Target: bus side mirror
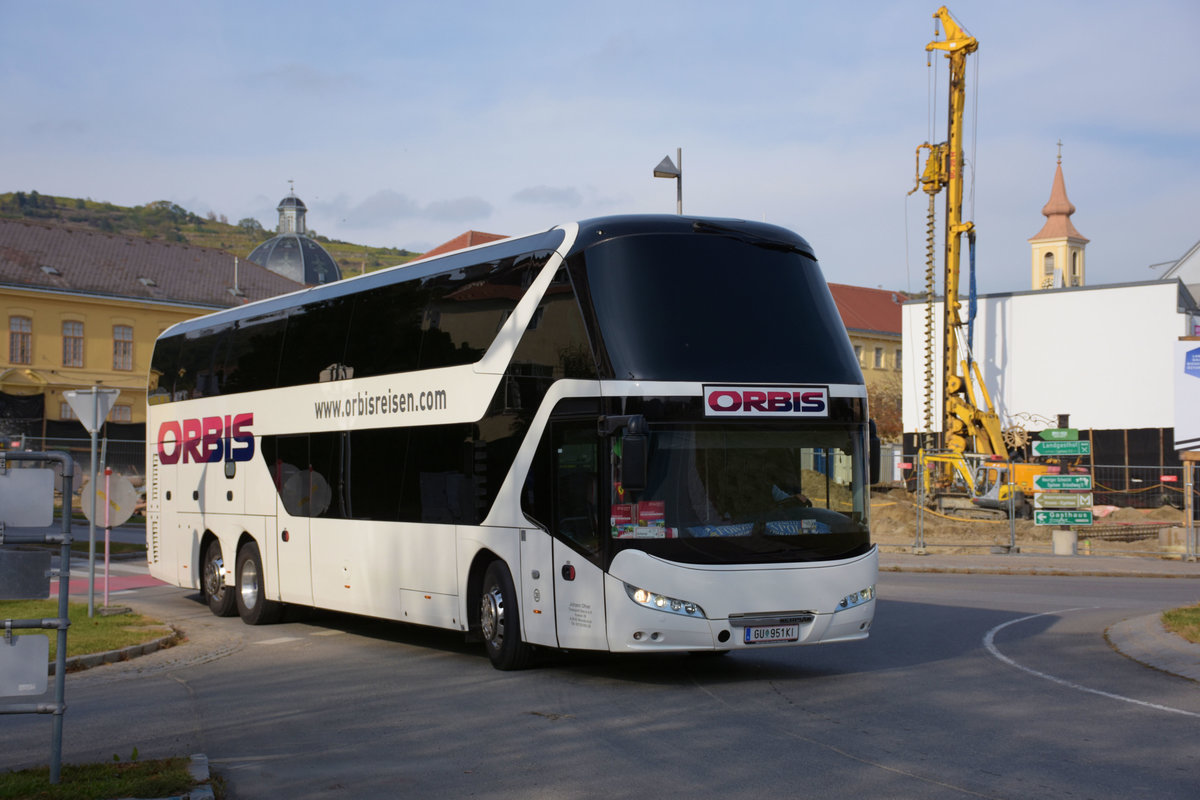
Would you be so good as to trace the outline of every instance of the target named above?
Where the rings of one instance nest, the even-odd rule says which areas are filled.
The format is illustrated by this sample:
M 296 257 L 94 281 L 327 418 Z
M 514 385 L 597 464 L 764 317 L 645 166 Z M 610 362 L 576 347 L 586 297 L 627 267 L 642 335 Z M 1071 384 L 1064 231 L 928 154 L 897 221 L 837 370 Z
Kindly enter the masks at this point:
M 620 471 L 622 488 L 631 491 L 644 491 L 648 481 L 648 428 L 645 418 L 641 415 L 622 415 L 620 416 L 607 416 L 599 418 L 599 432 L 601 436 L 611 436 L 621 430 Z
M 874 419 L 869 419 L 869 484 L 874 485 L 878 484 L 881 476 L 881 443 L 877 433 L 876 424 Z
M 627 433 L 621 439 L 621 479 L 622 487 L 627 491 L 641 492 L 646 489 L 648 474 L 648 437 L 644 434 Z

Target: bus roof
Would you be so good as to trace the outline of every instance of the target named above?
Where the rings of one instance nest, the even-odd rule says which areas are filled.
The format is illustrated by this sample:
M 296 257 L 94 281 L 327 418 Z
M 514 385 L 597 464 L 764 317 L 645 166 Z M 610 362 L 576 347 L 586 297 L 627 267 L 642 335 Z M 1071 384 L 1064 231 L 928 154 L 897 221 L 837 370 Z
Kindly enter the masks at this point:
M 270 316 L 310 303 L 351 295 L 375 287 L 419 279 L 455 271 L 487 260 L 508 258 L 525 253 L 558 249 L 564 240 L 569 224 L 543 231 L 504 239 L 426 259 L 422 259 L 232 308 L 177 323 L 166 330 L 159 338 L 184 334 L 248 319 Z M 790 230 L 770 224 L 740 220 L 657 214 L 615 215 L 588 219 L 578 223 L 579 234 L 565 257 L 602 241 L 623 236 L 657 233 L 699 233 L 743 239 L 750 243 L 793 250 L 815 259 L 812 248 L 806 240 Z

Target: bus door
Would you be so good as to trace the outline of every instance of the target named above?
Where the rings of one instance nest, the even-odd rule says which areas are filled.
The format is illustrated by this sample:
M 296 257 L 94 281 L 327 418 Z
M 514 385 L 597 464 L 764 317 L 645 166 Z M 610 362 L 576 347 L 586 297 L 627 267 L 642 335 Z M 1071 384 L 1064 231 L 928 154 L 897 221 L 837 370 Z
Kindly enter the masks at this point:
M 597 433 L 596 420 L 555 422 L 552 429 L 554 489 L 553 512 L 553 549 L 556 622 L 560 648 L 608 649 L 604 599 L 604 574 L 599 564 L 606 528 L 601 526 L 599 501 L 600 439 Z
M 286 602 L 311 605 L 313 601 L 311 566 L 310 530 L 313 496 L 321 491 L 320 476 L 313 473 L 309 448 L 309 438 L 307 434 L 295 436 L 278 436 L 275 463 L 269 465 L 277 494 L 275 536 L 266 549 L 274 555 L 273 562 L 281 599 Z

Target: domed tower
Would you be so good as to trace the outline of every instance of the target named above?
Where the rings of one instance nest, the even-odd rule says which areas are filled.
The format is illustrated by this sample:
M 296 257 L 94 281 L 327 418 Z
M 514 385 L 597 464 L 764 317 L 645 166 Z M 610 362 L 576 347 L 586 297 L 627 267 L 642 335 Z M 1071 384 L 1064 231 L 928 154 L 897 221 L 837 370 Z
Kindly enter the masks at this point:
M 312 286 L 331 282 L 341 279 L 342 275 L 337 264 L 327 251 L 316 241 L 307 235 L 306 222 L 306 207 L 302 200 L 295 195 L 294 191 L 289 191 L 289 195 L 282 199 L 277 207 L 279 217 L 276 236 L 257 246 L 249 255 L 250 260 L 290 279 Z

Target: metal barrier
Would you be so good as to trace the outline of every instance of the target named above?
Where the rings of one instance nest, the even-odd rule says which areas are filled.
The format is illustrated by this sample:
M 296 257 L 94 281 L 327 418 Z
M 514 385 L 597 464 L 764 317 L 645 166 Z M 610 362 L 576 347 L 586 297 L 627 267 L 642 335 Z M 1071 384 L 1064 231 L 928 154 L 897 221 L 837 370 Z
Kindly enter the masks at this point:
M 1187 466 L 1148 466 L 1092 465 L 1094 505 L 1098 513 L 1112 512 L 1095 518 L 1093 525 L 1072 527 L 1079 541 L 1078 555 L 1129 555 L 1177 558 L 1195 562 L 1200 556 L 1200 536 L 1196 531 L 1200 509 L 1200 492 L 1185 471 Z M 916 455 L 902 454 L 896 457 L 898 467 L 891 482 L 875 487 L 875 492 L 902 489 L 907 493 L 903 499 L 891 498 L 880 503 L 908 503 L 914 506 L 912 543 L 887 542 L 877 534 L 876 541 L 882 546 L 911 548 L 912 552 L 923 553 L 932 548 L 988 548 L 1000 552 L 1053 552 L 1052 527 L 1042 525 L 1036 532 L 1029 530 L 1032 523 L 1010 519 L 985 520 L 954 516 L 929 508 L 923 493 L 919 459 Z M 1185 511 L 1178 519 L 1162 519 L 1154 510 L 1166 507 Z M 939 520 L 960 525 L 954 540 L 949 541 Z M 961 534 L 961 525 L 971 525 L 978 534 L 972 537 Z M 1122 513 L 1122 509 L 1139 509 L 1140 516 Z
M 61 512 L 61 534 L 20 535 L 8 534 L 4 528 L 8 522 L 43 528 L 53 519 L 53 477 L 42 486 L 36 476 L 9 476 L 8 462 L 57 463 L 61 466 L 62 489 L 65 497 L 72 493 L 74 473 L 72 460 L 67 453 L 0 452 L 0 473 L 6 480 L 12 477 L 12 490 L 20 495 L 17 503 L 4 506 L 0 522 L 0 572 L 6 580 L 0 581 L 0 599 L 27 599 L 48 597 L 50 577 L 58 578 L 57 619 L 6 619 L 3 643 L 6 657 L 0 660 L 0 694 L 7 696 L 44 694 L 47 663 L 48 637 L 43 647 L 32 637 L 14 637 L 14 629 L 57 629 L 53 703 L 31 703 L 0 706 L 0 714 L 53 714 L 50 771 L 50 784 L 58 784 L 61 778 L 63 716 L 65 712 L 65 684 L 71 551 L 71 513 Z M 9 550 L 5 546 L 18 543 L 56 543 L 61 545 L 59 569 L 51 571 L 49 553 Z M 43 499 L 49 512 L 41 519 Z M 35 480 L 16 480 L 27 477 Z

